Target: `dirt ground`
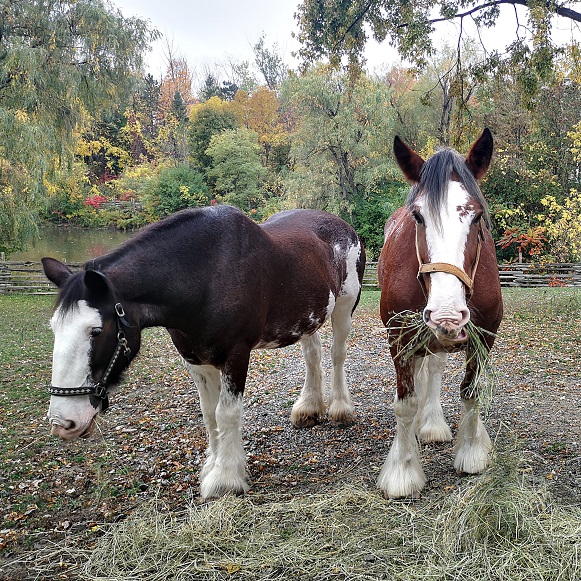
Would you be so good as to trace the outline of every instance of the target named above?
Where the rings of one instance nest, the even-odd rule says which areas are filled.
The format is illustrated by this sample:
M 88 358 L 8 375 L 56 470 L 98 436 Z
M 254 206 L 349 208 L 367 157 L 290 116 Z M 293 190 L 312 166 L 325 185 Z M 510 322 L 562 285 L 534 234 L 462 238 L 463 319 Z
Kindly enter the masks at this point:
M 1 488 L 4 517 L 0 579 L 75 578 L 62 547 L 83 542 L 88 548 L 102 523 L 120 520 L 149 498 L 157 497 L 177 510 L 199 494 L 198 472 L 204 459 L 206 441 L 198 399 L 164 331 L 147 331 L 142 351 L 118 392 L 112 395 L 111 409 L 99 423 L 99 430 L 91 439 L 65 444 L 49 437 L 46 425 L 39 420 L 22 436 L 23 453 L 15 461 L 24 476 L 17 486 Z M 311 429 L 294 429 L 289 422 L 290 411 L 303 383 L 303 365 L 299 346 L 253 354 L 245 398 L 243 435 L 251 482 L 251 494 L 259 503 L 290 498 L 356 481 L 372 490 L 394 435 L 393 392 L 396 381 L 384 331 L 374 308 L 364 308 L 356 313 L 346 367 L 357 418 L 353 427 L 337 427 L 325 421 Z M 581 351 L 577 343 L 563 335 L 563 328 L 550 322 L 532 325 L 531 321 L 508 317 L 503 323 L 495 349 L 496 393 L 485 423 L 497 445 L 516 445 L 524 457 L 523 469 L 548 486 L 556 502 L 581 505 Z M 422 445 L 422 461 L 428 480 L 423 497 L 455 490 L 465 481 L 453 472 L 453 443 Z M 444 379 L 443 410 L 455 436 L 461 405 L 458 393 L 462 359 L 453 355 Z M 41 574 L 32 561 L 35 550 L 52 544 L 60 562 L 58 577 Z M 329 378 L 330 329 L 323 332 L 325 366 Z M 28 515 L 19 502 L 22 495 L 32 495 Z

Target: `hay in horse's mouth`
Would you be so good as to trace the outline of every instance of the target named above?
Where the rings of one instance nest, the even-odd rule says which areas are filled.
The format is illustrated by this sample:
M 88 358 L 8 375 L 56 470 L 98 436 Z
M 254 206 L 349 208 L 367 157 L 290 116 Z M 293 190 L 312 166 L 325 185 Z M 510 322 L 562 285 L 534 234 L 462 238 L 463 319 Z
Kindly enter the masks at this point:
M 79 437 L 85 439 L 90 437 L 94 431 L 96 426 L 95 418 L 93 416 L 90 423 L 86 429 Z
M 408 311 L 403 311 L 393 315 L 386 324 L 388 335 L 389 346 L 398 348 L 396 357 L 400 357 L 404 361 L 416 356 L 422 356 L 431 354 L 430 343 L 433 347 L 434 331 L 426 325 L 420 312 Z M 494 389 L 494 371 L 489 356 L 489 350 L 484 339 L 485 334 L 494 335 L 488 331 L 476 326 L 471 320 L 466 325 L 455 339 L 448 337 L 443 341 L 436 336 L 444 348 L 456 346 L 467 349 L 469 359 L 474 358 L 477 362 L 477 375 L 472 382 L 476 385 L 480 383 L 479 394 L 479 400 L 486 412 L 491 402 Z
M 469 338 L 468 334 L 465 328 L 458 329 L 458 334 L 454 337 L 448 334 L 440 333 L 437 329 L 433 330 L 435 336 L 442 344 L 446 346 L 451 345 L 459 345 L 467 342 Z

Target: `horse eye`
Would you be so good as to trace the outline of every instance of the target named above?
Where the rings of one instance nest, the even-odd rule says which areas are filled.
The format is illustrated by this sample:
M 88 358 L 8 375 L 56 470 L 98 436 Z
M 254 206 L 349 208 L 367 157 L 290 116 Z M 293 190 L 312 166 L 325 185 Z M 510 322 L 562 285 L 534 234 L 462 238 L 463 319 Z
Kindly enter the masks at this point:
M 479 223 L 482 217 L 482 214 L 479 214 L 474 218 L 472 223 L 476 225 Z
M 421 225 L 422 223 L 423 225 L 423 219 L 419 212 L 415 211 L 411 213 L 417 223 Z
M 90 332 L 91 337 L 96 337 L 101 334 L 102 330 L 102 328 L 100 327 L 95 327 L 91 329 L 91 334 Z

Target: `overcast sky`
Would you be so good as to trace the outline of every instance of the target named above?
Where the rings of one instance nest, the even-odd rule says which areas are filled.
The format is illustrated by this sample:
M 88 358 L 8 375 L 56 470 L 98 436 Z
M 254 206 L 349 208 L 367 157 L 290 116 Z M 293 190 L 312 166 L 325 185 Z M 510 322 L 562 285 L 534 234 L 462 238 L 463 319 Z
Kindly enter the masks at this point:
M 295 64 L 290 54 L 299 47 L 290 34 L 297 29 L 293 15 L 299 0 L 112 0 L 125 17 L 135 16 L 147 20 L 171 42 L 174 49 L 194 67 L 213 63 L 228 57 L 238 60 L 253 60 L 252 47 L 264 31 L 266 46 L 270 48 L 276 42 L 287 64 Z M 165 70 L 163 57 L 165 41 L 155 43 L 153 51 L 146 58 L 149 64 L 148 70 L 158 78 Z
M 299 47 L 291 32 L 298 32 L 293 14 L 301 0 L 111 0 L 121 11 L 124 17 L 136 16 L 148 21 L 164 35 L 178 55 L 185 57 L 190 66 L 196 68 L 222 61 L 229 57 L 237 61 L 246 60 L 253 61 L 252 47 L 264 31 L 267 48 L 277 44 L 286 64 L 294 68 L 297 63 L 290 54 Z M 502 48 L 513 39 L 516 26 L 513 7 L 504 5 L 501 10 L 500 24 L 485 36 L 486 45 L 490 47 L 496 43 Z M 383 64 L 391 64 L 399 60 L 395 52 L 385 41 L 381 46 L 369 41 L 366 55 L 369 70 L 373 70 Z M 157 79 L 165 72 L 164 50 L 166 40 L 156 42 L 152 51 L 146 56 L 147 68 Z M 576 27 L 572 33 L 571 22 L 565 19 L 558 19 L 555 41 L 568 42 L 573 34 L 581 41 L 581 35 Z M 453 24 L 446 31 L 439 25 L 440 38 L 445 42 L 455 43 L 455 29 L 459 25 Z M 526 12 L 520 7 L 520 24 L 527 24 Z

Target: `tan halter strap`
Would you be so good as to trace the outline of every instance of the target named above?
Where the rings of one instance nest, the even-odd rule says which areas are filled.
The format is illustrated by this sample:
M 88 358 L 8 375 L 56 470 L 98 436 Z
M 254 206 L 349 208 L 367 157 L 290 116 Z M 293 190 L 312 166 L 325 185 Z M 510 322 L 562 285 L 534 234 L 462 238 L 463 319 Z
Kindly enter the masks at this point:
M 427 297 L 424 281 L 422 275 L 437 272 L 441 272 L 451 274 L 455 276 L 465 285 L 467 297 L 470 298 L 473 292 L 474 280 L 479 262 L 483 238 L 482 225 L 480 221 L 478 233 L 478 242 L 475 259 L 472 270 L 472 278 L 462 269 L 452 264 L 440 262 L 432 263 L 423 263 L 420 256 L 418 241 L 418 229 L 416 224 L 416 250 L 419 267 L 417 277 Z

